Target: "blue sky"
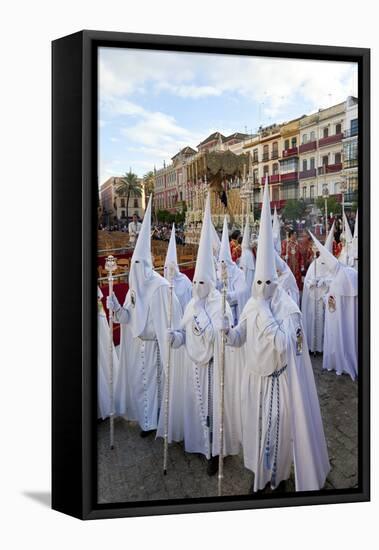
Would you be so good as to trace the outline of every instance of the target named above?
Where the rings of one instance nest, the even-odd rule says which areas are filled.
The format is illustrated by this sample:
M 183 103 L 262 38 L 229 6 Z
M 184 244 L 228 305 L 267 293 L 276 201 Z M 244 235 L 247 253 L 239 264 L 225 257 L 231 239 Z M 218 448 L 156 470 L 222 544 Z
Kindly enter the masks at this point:
M 147 51 L 116 48 L 100 48 L 99 53 L 99 185 L 111 176 L 119 176 L 131 169 L 140 177 L 156 165 L 158 169 L 183 147 L 188 145 L 194 148 L 213 131 L 220 131 L 226 135 L 235 132 L 255 132 L 259 126 L 286 121 L 345 100 L 348 95 L 357 95 L 357 65 L 352 63 L 325 62 L 302 60 L 288 60 L 253 57 Z

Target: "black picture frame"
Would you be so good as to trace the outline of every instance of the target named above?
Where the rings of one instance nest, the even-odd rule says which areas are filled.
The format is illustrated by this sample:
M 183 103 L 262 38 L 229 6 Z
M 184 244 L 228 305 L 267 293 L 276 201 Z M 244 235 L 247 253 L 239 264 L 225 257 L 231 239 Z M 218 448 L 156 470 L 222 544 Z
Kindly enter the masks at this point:
M 52 42 L 52 130 L 53 236 L 52 347 L 52 509 L 83 519 L 90 519 L 290 506 L 366 501 L 370 499 L 370 196 L 370 49 L 188 37 L 136 34 L 85 30 Z M 96 504 L 96 427 L 97 351 L 96 278 L 92 275 L 96 272 L 97 182 L 97 50 L 100 46 L 193 52 L 230 54 L 358 62 L 359 81 L 359 200 L 360 222 L 359 257 L 359 373 L 358 387 L 359 407 L 359 472 L 357 489 L 323 491 L 277 495 L 223 497 L 112 504 Z

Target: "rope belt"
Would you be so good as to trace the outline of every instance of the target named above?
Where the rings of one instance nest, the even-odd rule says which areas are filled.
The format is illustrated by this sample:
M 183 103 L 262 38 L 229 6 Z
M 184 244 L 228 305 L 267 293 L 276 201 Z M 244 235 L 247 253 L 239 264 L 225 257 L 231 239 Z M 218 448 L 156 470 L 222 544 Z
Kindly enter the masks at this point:
M 280 416 L 280 396 L 279 379 L 281 375 L 286 369 L 288 365 L 286 365 L 273 373 L 268 377 L 271 378 L 271 386 L 269 410 L 268 425 L 267 437 L 265 451 L 265 465 L 266 469 L 271 470 L 271 485 L 275 487 L 276 482 L 277 464 L 279 440 Z M 270 462 L 270 442 L 272 422 L 272 416 L 275 386 L 276 388 L 277 418 L 277 421 L 275 437 L 275 444 L 272 468 Z

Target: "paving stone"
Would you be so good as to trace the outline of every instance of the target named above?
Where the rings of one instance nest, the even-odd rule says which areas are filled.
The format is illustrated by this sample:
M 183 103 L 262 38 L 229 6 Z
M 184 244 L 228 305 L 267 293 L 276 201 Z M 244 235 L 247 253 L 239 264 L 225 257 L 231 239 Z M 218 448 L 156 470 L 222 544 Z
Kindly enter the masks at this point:
M 206 460 L 201 456 L 184 452 L 183 444 L 173 443 L 169 445 L 168 474 L 163 476 L 163 439 L 155 439 L 154 435 L 144 438 L 140 438 L 140 429 L 136 422 L 129 422 L 123 419 L 115 419 L 115 448 L 112 452 L 109 447 L 109 423 L 105 421 L 98 424 L 98 501 L 102 503 L 149 500 L 158 500 L 170 498 L 195 498 L 217 496 L 218 488 L 217 475 L 211 478 L 206 473 Z M 322 357 L 318 356 L 312 360 L 331 465 L 332 469 L 328 476 L 325 486 L 325 490 L 356 487 L 358 482 L 357 473 L 358 456 L 357 449 L 358 417 L 357 407 L 358 403 L 357 384 L 346 375 L 338 376 L 322 369 Z M 244 468 L 242 452 L 240 455 L 226 458 L 224 464 L 223 495 L 245 495 L 249 493 L 253 480 L 253 473 Z M 286 493 L 295 490 L 293 467 L 285 488 Z

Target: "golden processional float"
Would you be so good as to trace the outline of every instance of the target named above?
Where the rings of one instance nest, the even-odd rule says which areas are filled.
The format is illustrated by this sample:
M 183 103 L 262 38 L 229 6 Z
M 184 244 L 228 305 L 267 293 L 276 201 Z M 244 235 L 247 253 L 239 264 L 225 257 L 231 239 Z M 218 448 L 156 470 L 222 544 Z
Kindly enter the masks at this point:
M 248 152 L 238 155 L 229 150 L 200 153 L 187 164 L 187 177 L 186 200 L 187 208 L 185 222 L 185 236 L 187 244 L 198 244 L 199 240 L 207 193 L 211 192 L 211 205 L 212 221 L 216 228 L 221 228 L 225 214 L 232 229 L 238 229 L 242 230 L 248 214 L 249 223 L 252 227 L 255 223 L 254 216 L 254 187 L 258 186 L 253 181 L 252 159 Z

